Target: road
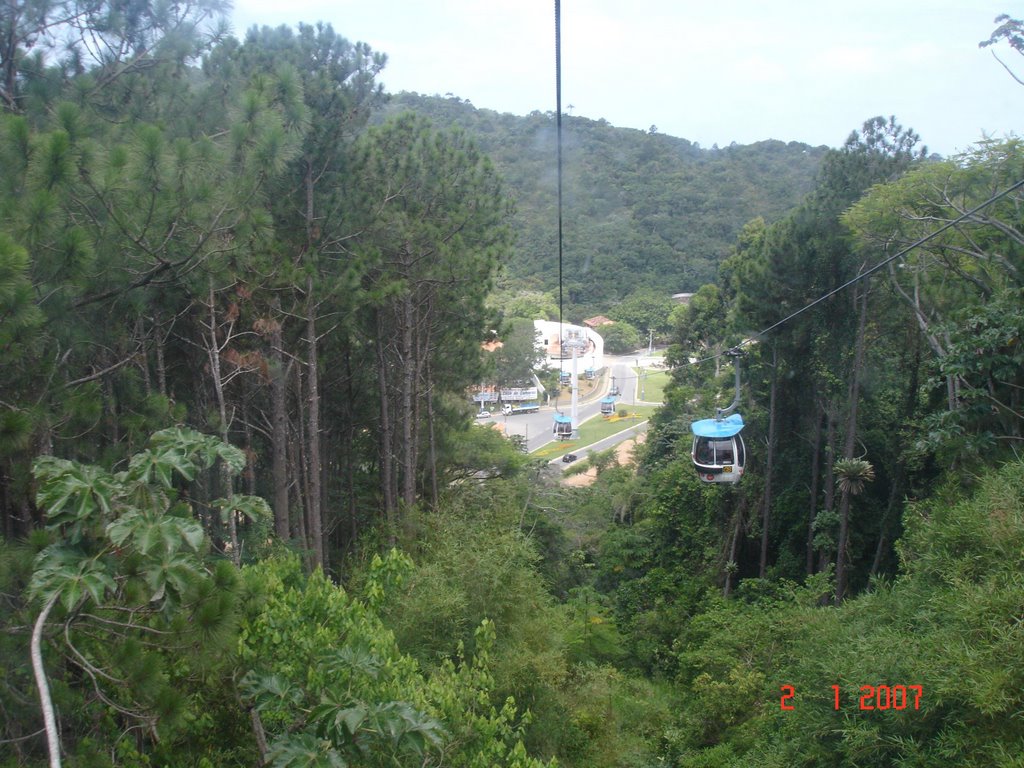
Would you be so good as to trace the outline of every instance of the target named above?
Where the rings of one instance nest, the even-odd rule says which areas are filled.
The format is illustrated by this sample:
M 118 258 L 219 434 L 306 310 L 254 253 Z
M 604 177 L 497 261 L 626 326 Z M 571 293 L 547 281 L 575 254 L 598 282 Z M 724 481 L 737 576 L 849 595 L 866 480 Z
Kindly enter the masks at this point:
M 490 419 L 478 422 L 484 424 L 492 422 L 502 424 L 507 434 L 524 436 L 529 452 L 535 451 L 552 440 L 553 416 L 559 412 L 569 416 L 571 409 L 571 397 L 568 390 L 562 390 L 557 399 L 557 409 L 552 405 L 542 407 L 537 413 L 506 416 L 499 412 L 492 415 Z M 618 402 L 624 405 L 635 405 L 638 401 L 639 383 L 633 368 L 638 359 L 637 355 L 619 357 L 605 357 L 609 373 L 603 389 L 591 397 L 590 401 L 577 405 L 580 423 L 600 413 L 600 399 L 608 394 L 612 384 L 612 378 L 621 391 Z M 607 447 L 623 440 L 625 436 L 608 443 Z
M 575 452 L 578 460 L 585 459 L 589 453 L 605 450 L 646 432 L 650 422 L 644 421 L 631 427 L 627 427 L 621 432 L 582 448 Z M 560 457 L 550 463 L 564 471 L 575 462 L 564 462 Z

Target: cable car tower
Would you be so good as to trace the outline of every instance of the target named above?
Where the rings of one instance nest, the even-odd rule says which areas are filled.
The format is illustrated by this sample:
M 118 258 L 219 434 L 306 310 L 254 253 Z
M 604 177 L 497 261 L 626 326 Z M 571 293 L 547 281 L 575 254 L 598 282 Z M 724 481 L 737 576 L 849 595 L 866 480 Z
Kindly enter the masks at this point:
M 741 377 L 739 358 L 743 355 L 737 347 L 724 353 L 733 359 L 735 374 L 735 395 L 732 403 L 725 409 L 716 409 L 715 417 L 692 422 L 691 427 L 694 437 L 690 457 L 701 480 L 709 483 L 738 483 L 743 475 L 745 462 L 745 447 L 741 434 L 744 424 L 741 414 L 732 412 L 739 406 Z
M 578 366 L 579 356 L 587 347 L 587 340 L 584 332 L 578 328 L 570 328 L 566 332 L 562 341 L 563 347 L 571 350 L 572 359 L 571 380 L 571 402 L 570 415 L 573 433 L 577 433 L 579 427 L 578 408 Z
M 586 349 L 586 338 L 580 329 L 572 328 L 563 333 L 563 166 L 561 68 L 561 45 L 560 0 L 555 0 L 555 59 L 556 111 L 557 185 L 557 237 L 558 259 L 559 347 L 560 363 L 564 360 L 566 348 L 571 350 L 572 358 L 571 389 L 572 395 L 570 417 L 559 412 L 554 416 L 553 433 L 558 437 L 569 439 L 576 434 L 579 426 L 578 411 L 578 359 L 580 352 Z M 560 385 L 564 372 L 560 372 Z

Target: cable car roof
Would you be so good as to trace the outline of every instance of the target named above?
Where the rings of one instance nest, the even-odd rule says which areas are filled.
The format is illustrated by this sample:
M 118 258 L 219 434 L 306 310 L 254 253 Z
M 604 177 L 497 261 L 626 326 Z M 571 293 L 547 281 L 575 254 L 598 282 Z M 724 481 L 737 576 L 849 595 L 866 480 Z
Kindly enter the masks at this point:
M 691 429 L 694 434 L 700 437 L 717 438 L 730 438 L 739 433 L 744 428 L 744 423 L 740 414 L 733 414 L 723 419 L 705 419 L 691 423 Z

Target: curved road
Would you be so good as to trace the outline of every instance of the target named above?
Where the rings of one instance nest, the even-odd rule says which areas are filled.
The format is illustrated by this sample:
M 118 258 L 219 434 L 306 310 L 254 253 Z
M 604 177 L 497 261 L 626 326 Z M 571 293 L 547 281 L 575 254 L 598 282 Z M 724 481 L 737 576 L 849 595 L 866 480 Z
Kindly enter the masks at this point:
M 557 411 L 569 416 L 571 409 L 571 399 L 567 390 L 562 390 L 557 399 L 558 410 L 553 406 L 544 406 L 537 413 L 506 416 L 498 412 L 480 423 L 496 422 L 502 424 L 509 435 L 521 435 L 525 438 L 528 451 L 532 452 L 553 440 L 552 432 L 553 418 Z M 618 402 L 625 405 L 633 405 L 638 402 L 639 386 L 634 367 L 638 360 L 638 355 L 622 357 L 606 357 L 607 374 L 604 388 L 586 403 L 580 402 L 578 406 L 579 419 L 581 423 L 600 413 L 600 399 L 608 394 L 613 382 L 620 390 Z M 606 448 L 632 436 L 626 432 L 606 439 L 589 448 L 595 451 Z M 630 429 L 630 433 L 635 433 L 644 424 Z

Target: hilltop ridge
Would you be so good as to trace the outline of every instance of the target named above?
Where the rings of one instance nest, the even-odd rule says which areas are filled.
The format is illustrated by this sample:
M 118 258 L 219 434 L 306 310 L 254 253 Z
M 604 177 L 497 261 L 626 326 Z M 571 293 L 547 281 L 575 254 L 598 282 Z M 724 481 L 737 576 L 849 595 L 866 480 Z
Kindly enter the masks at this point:
M 566 307 L 582 317 L 615 304 L 636 290 L 655 288 L 666 293 L 689 292 L 717 279 L 719 263 L 728 255 L 744 225 L 757 216 L 773 222 L 795 206 L 813 187 L 818 168 L 828 148 L 770 139 L 748 145 L 702 148 L 698 143 L 657 132 L 615 127 L 606 121 L 563 115 L 563 249 Z M 393 94 L 378 119 L 409 110 L 430 118 L 438 127 L 461 127 L 494 162 L 515 198 L 513 225 L 517 238 L 514 253 L 505 278 L 523 289 L 550 290 L 556 287 L 557 219 L 556 132 L 554 114 L 536 111 L 523 117 L 479 108 L 454 96 L 430 96 L 406 92 Z

